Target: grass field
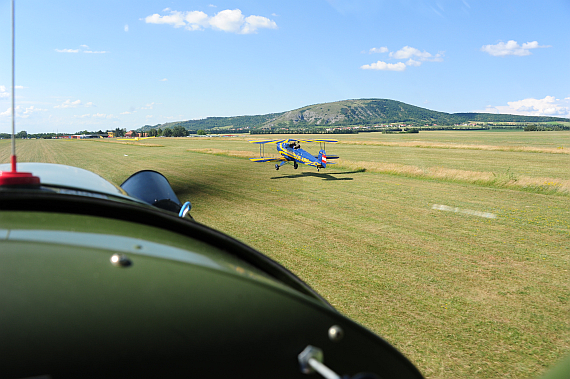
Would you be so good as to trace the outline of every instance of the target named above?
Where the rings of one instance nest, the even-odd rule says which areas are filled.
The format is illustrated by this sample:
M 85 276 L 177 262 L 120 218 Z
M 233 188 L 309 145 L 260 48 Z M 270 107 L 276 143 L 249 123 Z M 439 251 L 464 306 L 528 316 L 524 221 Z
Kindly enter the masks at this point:
M 289 268 L 326 298 L 335 308 L 382 336 L 412 360 L 427 378 L 530 378 L 538 374 L 570 352 L 570 132 L 452 132 L 436 131 L 417 134 L 365 134 L 337 136 L 341 143 L 327 145 L 328 153 L 341 155 L 340 163 L 319 172 L 305 165 L 296 170 L 289 164 L 276 171 L 271 164 L 254 164 L 246 158 L 258 155 L 258 146 L 247 143 L 247 139 L 281 136 L 249 136 L 237 138 L 160 138 L 129 144 L 106 140 L 18 140 L 18 160 L 62 163 L 86 168 L 118 184 L 140 169 L 154 169 L 166 175 L 182 201 L 191 200 L 195 220 L 223 231 L 251 245 Z M 0 162 L 8 162 L 10 141 L 0 141 Z M 318 144 L 303 144 L 303 148 L 316 153 Z

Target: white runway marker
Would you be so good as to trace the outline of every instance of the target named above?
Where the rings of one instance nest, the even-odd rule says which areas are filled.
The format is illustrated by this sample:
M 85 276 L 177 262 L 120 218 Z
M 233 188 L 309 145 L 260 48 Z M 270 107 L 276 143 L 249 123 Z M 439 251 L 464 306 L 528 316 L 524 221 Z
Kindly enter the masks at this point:
M 488 212 L 483 212 L 467 209 L 463 209 L 455 207 L 452 207 L 444 205 L 435 204 L 432 206 L 432 210 L 433 209 L 452 212 L 465 214 L 472 215 L 480 217 L 493 219 L 496 218 L 496 215 L 492 213 Z

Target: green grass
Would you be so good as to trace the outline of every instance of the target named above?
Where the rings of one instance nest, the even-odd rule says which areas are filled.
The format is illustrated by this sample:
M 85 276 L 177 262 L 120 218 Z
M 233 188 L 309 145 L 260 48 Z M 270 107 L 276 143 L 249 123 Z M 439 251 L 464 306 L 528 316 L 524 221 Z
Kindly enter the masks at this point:
M 253 164 L 243 156 L 258 154 L 258 147 L 241 138 L 162 138 L 129 145 L 100 141 L 18 141 L 19 161 L 33 160 L 70 164 L 89 169 L 118 184 L 137 170 L 152 169 L 165 173 L 182 201 L 192 200 L 192 214 L 198 221 L 221 230 L 253 246 L 292 270 L 345 314 L 384 337 L 413 361 L 427 378 L 532 378 L 570 352 L 570 197 L 562 193 L 549 194 L 427 175 L 415 177 L 405 170 L 388 174 L 367 169 L 330 167 L 319 172 L 303 165 L 296 171 L 288 164 L 276 172 L 272 164 Z M 419 136 L 368 134 L 339 136 L 342 141 L 394 142 L 403 146 L 327 144 L 328 152 L 340 155 L 344 161 L 375 165 L 387 163 L 428 169 L 465 170 L 475 174 L 484 172 L 511 173 L 520 177 L 568 179 L 569 154 L 415 147 L 401 145 L 407 142 L 548 148 L 570 148 L 570 133 L 419 132 Z M 9 148 L 7 141 L 0 141 L 0 161 L 8 162 Z M 303 144 L 305 149 L 317 152 L 318 144 Z M 444 205 L 458 212 L 434 209 L 434 205 Z M 495 219 L 476 216 L 485 213 L 495 214 Z M 216 149 L 212 154 L 189 150 Z

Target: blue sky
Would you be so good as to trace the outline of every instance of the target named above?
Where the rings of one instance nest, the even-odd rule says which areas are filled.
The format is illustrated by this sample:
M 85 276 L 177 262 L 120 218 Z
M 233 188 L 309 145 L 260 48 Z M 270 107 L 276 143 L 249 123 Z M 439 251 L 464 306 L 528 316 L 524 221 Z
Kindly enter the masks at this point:
M 167 122 L 218 116 L 252 115 L 286 111 L 312 104 L 358 98 L 386 98 L 442 112 L 484 112 L 570 117 L 570 0 L 519 1 L 427 0 L 345 1 L 341 0 L 237 1 L 50 1 L 16 0 L 16 129 L 36 133 L 124 128 L 131 129 Z M 0 132 L 9 132 L 11 127 L 10 103 L 11 73 L 10 1 L 0 0 Z

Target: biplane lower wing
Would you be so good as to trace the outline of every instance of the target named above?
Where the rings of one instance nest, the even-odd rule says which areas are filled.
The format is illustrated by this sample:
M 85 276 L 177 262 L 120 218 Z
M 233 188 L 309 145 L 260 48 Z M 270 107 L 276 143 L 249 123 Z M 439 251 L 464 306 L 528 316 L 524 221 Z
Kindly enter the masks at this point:
M 285 161 L 288 160 L 283 157 L 271 157 L 267 158 L 261 157 L 259 158 L 250 158 L 251 161 L 256 162 L 280 162 Z
M 322 163 L 316 162 L 312 162 L 310 163 L 305 163 L 306 165 L 315 167 L 319 168 L 323 168 L 324 167 Z M 329 162 L 325 164 L 328 165 L 326 166 L 335 164 L 337 163 Z

